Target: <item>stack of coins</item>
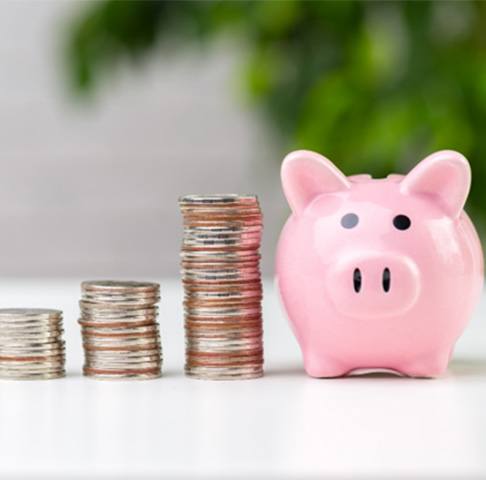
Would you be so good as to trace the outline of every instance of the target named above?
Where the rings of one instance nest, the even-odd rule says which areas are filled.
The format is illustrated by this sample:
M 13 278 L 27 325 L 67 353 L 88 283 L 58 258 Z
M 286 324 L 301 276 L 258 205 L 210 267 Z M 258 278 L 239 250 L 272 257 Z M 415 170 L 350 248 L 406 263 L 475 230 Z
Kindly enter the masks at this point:
M 62 312 L 58 310 L 44 309 L 30 309 L 12 308 L 10 309 L 0 309 L 0 378 L 13 379 L 49 379 L 63 377 L 65 373 L 65 343 L 63 339 Z
M 81 284 L 82 298 L 80 302 L 81 316 L 79 322 L 82 328 L 83 345 L 85 354 L 85 364 L 83 369 L 84 375 L 103 379 L 145 379 L 156 378 L 161 375 L 162 356 L 159 331 L 157 319 L 160 290 L 157 283 L 125 281 L 86 281 Z
M 193 377 L 208 379 L 247 379 L 263 376 L 262 316 L 261 311 L 262 289 L 259 263 L 262 226 L 262 216 L 257 197 L 248 195 L 223 194 L 219 195 L 191 195 L 180 198 L 179 203 L 184 219 L 184 232 L 181 256 L 182 262 L 182 275 L 185 294 L 184 304 L 186 340 L 186 374 Z

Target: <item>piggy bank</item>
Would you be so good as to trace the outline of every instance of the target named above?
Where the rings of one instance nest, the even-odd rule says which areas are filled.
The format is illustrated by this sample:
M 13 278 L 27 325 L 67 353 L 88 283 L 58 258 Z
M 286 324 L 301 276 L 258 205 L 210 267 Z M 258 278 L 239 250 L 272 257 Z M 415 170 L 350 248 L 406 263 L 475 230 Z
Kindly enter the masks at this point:
M 456 341 L 463 331 L 481 294 L 483 279 L 483 260 L 480 242 L 472 222 L 463 209 L 470 188 L 471 176 L 469 164 L 461 154 L 453 151 L 439 151 L 425 158 L 405 176 L 392 174 L 385 178 L 374 178 L 366 174 L 347 177 L 325 157 L 310 151 L 295 151 L 284 159 L 281 171 L 283 190 L 292 211 L 279 240 L 276 262 L 276 279 L 282 303 L 302 351 L 305 370 L 311 377 L 336 377 L 362 370 L 389 370 L 411 377 L 437 377 L 446 370 Z

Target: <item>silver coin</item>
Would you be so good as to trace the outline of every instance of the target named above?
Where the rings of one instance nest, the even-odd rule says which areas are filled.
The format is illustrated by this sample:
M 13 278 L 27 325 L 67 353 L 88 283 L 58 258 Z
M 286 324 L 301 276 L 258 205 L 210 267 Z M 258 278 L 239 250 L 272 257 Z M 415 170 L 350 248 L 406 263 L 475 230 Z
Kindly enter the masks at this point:
M 0 308 L 0 318 L 7 317 L 23 318 L 30 317 L 35 317 L 37 318 L 42 317 L 58 317 L 62 315 L 62 311 L 53 309 L 35 308 Z
M 125 291 L 119 290 L 103 290 L 99 291 L 95 290 L 83 290 L 81 296 L 84 297 L 86 296 L 96 298 L 105 298 L 103 297 L 120 299 L 129 298 L 156 298 L 160 297 L 160 292 L 157 288 L 157 290 L 149 291 L 141 290 L 143 291 L 129 290 Z
M 121 363 L 122 364 L 135 364 L 147 362 L 156 362 L 161 363 L 162 359 L 162 355 L 160 351 L 155 353 L 141 352 L 139 356 L 112 355 L 112 356 L 103 355 L 99 355 L 88 353 L 85 358 L 85 362 L 91 362 L 107 364 Z
M 115 313 L 126 315 L 139 315 L 157 312 L 159 308 L 155 305 L 141 306 L 132 306 L 108 304 L 100 304 L 93 302 L 88 302 L 80 299 L 79 304 L 81 309 L 89 313 L 112 315 L 117 314 Z
M 115 305 L 119 308 L 124 307 L 137 307 L 137 308 L 150 306 L 153 305 L 159 301 L 159 298 L 153 299 L 129 299 L 110 302 L 112 301 L 105 299 L 103 302 L 99 301 L 94 301 L 83 297 L 83 301 L 86 305 L 91 303 L 92 306 L 98 307 L 102 306 L 106 309 L 109 309 L 110 305 Z
M 202 367 L 185 368 L 186 375 L 194 378 L 210 380 L 234 380 L 255 379 L 263 376 L 263 370 L 260 368 L 221 369 L 209 369 Z
M 14 372 L 12 373 L 8 371 L 0 371 L 0 378 L 7 380 L 47 380 L 61 378 L 65 376 L 65 370 L 60 370 L 56 371 L 44 373 L 30 373 L 32 372 L 20 373 Z
M 236 291 L 202 291 L 186 292 L 184 301 L 194 304 L 204 303 L 207 305 L 211 305 L 216 302 L 220 302 L 224 305 L 231 305 L 235 302 L 244 302 L 246 303 L 253 302 L 257 305 L 262 299 L 262 292 L 258 290 L 252 291 L 241 292 Z
M 135 313 L 133 314 L 113 311 L 112 314 L 101 314 L 93 312 L 87 312 L 82 308 L 81 313 L 80 320 L 84 322 L 96 321 L 97 322 L 116 323 L 123 322 L 128 323 L 132 323 L 142 321 L 149 321 L 155 322 L 158 315 L 149 313 L 145 314 L 139 314 Z
M 182 273 L 186 276 L 192 276 L 196 278 L 204 279 L 206 276 L 218 278 L 224 278 L 229 277 L 236 276 L 236 278 L 252 278 L 254 275 L 258 280 L 260 274 L 260 270 L 258 266 L 251 266 L 249 267 L 244 267 L 230 268 L 226 267 L 214 268 L 204 268 L 200 267 L 184 268 Z
M 190 342 L 186 351 L 186 361 L 188 365 L 200 365 L 208 367 L 219 366 L 228 366 L 246 364 L 258 364 L 262 362 L 263 356 L 262 346 L 254 347 L 243 350 L 228 350 L 222 351 L 214 350 L 191 349 Z
M 253 307 L 251 306 L 242 306 L 236 307 L 230 306 L 227 308 L 219 307 L 221 308 L 208 307 L 184 308 L 185 311 L 189 316 L 203 318 L 230 317 L 257 315 L 261 313 L 261 305 L 257 305 Z
M 87 351 L 94 352 L 108 352 L 113 353 L 118 352 L 122 352 L 127 354 L 131 352 L 139 352 L 145 349 L 150 350 L 160 348 L 160 343 L 154 342 L 150 344 L 138 345 L 133 346 L 131 345 L 118 346 L 120 345 L 112 346 L 105 346 L 89 345 L 83 342 L 83 346 L 85 350 L 85 355 Z
M 124 360 L 118 361 L 105 362 L 95 359 L 86 359 L 85 366 L 96 369 L 109 370 L 119 370 L 130 369 L 134 370 L 147 369 L 153 369 L 157 368 L 160 369 L 161 365 L 161 361 L 158 357 L 157 359 L 132 362 L 122 361 Z
M 40 332 L 34 331 L 35 332 L 13 331 L 15 332 L 2 330 L 0 328 L 0 344 L 5 343 L 12 342 L 28 342 L 41 343 L 47 341 L 56 341 L 62 339 L 63 331 L 50 332 L 48 331 L 44 332 Z
M 56 345 L 57 344 L 42 346 L 43 345 L 29 346 L 25 346 L 16 344 L 18 345 L 0 345 L 0 357 L 5 356 L 5 357 L 14 356 L 32 356 L 30 355 L 45 356 L 63 354 L 65 351 L 65 347 Z
M 248 232 L 225 234 L 219 232 L 215 233 L 203 232 L 191 232 L 185 231 L 184 242 L 185 246 L 192 245 L 200 246 L 213 245 L 213 244 L 222 246 L 231 245 L 245 246 L 251 244 L 258 244 L 262 237 L 262 232 Z
M 129 291 L 144 292 L 160 291 L 160 284 L 152 282 L 128 281 L 100 280 L 94 280 L 92 281 L 86 281 L 82 282 L 81 287 L 83 291 L 91 290 L 100 291 L 105 291 L 114 292 L 118 291 L 125 292 Z
M 256 231 L 264 232 L 262 218 L 254 214 L 232 218 L 226 214 L 217 218 L 214 220 L 207 220 L 207 218 L 211 217 L 213 213 L 206 213 L 202 216 L 191 215 L 185 218 L 183 224 L 183 229 L 189 230 L 190 229 L 203 228 L 207 230 L 210 229 L 228 229 L 226 230 L 235 229 L 253 229 Z M 183 230 L 183 241 L 185 235 Z M 184 249 L 184 242 L 181 248 Z
M 227 258 L 227 259 L 221 256 L 213 256 L 209 255 L 197 257 L 183 256 L 181 254 L 181 267 L 184 268 L 203 269 L 207 270 L 218 269 L 229 269 L 252 268 L 259 268 L 259 259 L 254 257 Z
M 118 321 L 124 321 L 128 322 L 132 321 L 151 320 L 155 320 L 157 317 L 157 311 L 143 313 L 124 311 L 126 312 L 115 310 L 111 312 L 105 312 L 87 311 L 82 309 L 81 315 L 84 320 L 88 321 L 92 319 L 99 321 L 113 322 Z
M 20 329 L 18 330 L 26 329 L 24 330 L 33 329 L 51 329 L 60 328 L 62 325 L 62 318 L 54 319 L 44 319 L 40 320 L 24 319 L 26 320 L 12 318 L 10 319 L 5 318 L 0 321 L 0 329 Z
M 184 259 L 195 261 L 220 262 L 235 262 L 260 260 L 261 255 L 256 250 L 249 250 L 239 251 L 237 250 L 229 252 L 213 251 L 209 252 L 204 250 L 200 251 L 196 250 L 186 250 L 183 246 L 180 256 Z
M 223 274 L 209 274 L 207 273 L 195 274 L 183 272 L 182 278 L 184 282 L 203 282 L 206 284 L 211 284 L 222 285 L 220 284 L 232 285 L 239 281 L 248 282 L 252 280 L 257 280 L 261 277 L 259 271 L 253 274 L 237 273 L 229 274 L 231 273 Z
M 148 373 L 157 373 L 161 371 L 162 366 L 162 362 L 160 361 L 139 362 L 130 364 L 131 363 L 121 362 L 102 363 L 100 362 L 86 361 L 84 367 L 93 370 L 90 374 L 95 374 L 112 373 L 116 372 L 121 373 L 131 372 Z
M 223 193 L 218 194 L 190 194 L 179 197 L 179 205 L 187 204 L 202 203 L 204 204 L 209 203 L 222 203 L 249 202 L 253 202 L 257 201 L 257 196 L 252 194 L 245 194 Z
M 12 360 L 8 361 L 4 360 L 0 360 L 0 366 L 3 368 L 29 368 L 37 366 L 50 367 L 56 367 L 60 365 L 62 366 L 65 360 L 63 356 L 61 357 L 52 357 L 52 359 L 44 359 L 17 361 L 19 360 Z
M 84 292 L 81 297 L 89 302 L 96 303 L 105 303 L 128 302 L 132 302 L 143 301 L 148 304 L 153 303 L 153 304 L 157 303 L 160 299 L 160 295 L 151 293 L 133 294 L 100 293 L 96 293 L 87 291 L 89 292 Z
M 102 329 L 115 328 L 133 328 L 145 326 L 152 326 L 157 324 L 156 320 L 152 319 L 133 319 L 131 320 L 125 319 L 105 321 L 100 321 L 96 319 L 90 319 L 84 320 L 82 318 L 77 321 L 84 329 L 89 327 Z
M 150 325 L 130 328 L 126 328 L 86 327 L 82 327 L 82 335 L 88 337 L 117 339 L 147 337 L 147 336 L 156 337 L 160 334 L 158 324 L 152 324 Z
M 243 345 L 239 347 L 229 346 L 223 347 L 219 347 L 213 344 L 195 345 L 194 342 L 188 341 L 186 344 L 186 358 L 198 364 L 203 364 L 207 366 L 235 364 L 245 363 L 246 364 L 255 362 L 259 363 L 262 357 L 262 346 L 258 344 L 252 345 Z
M 157 316 L 141 316 L 129 317 L 125 316 L 117 317 L 106 317 L 82 315 L 78 322 L 82 326 L 99 328 L 99 329 L 122 328 L 133 328 L 137 326 L 157 325 Z
M 263 356 L 261 351 L 251 354 L 245 355 L 240 352 L 232 354 L 224 353 L 211 353 L 195 351 L 188 351 L 186 354 L 186 367 L 203 367 L 207 369 L 247 368 L 262 367 L 263 363 Z
M 102 358 L 136 358 L 144 356 L 158 355 L 161 353 L 161 349 L 160 345 L 155 345 L 148 348 L 144 348 L 135 350 L 124 351 L 112 350 L 97 350 L 89 349 L 85 351 L 85 355 L 88 356 Z
M 142 374 L 137 373 L 125 374 L 114 373 L 112 374 L 104 374 L 84 373 L 84 375 L 90 378 L 101 380 L 148 380 L 160 378 L 162 374 L 159 371 L 158 373 Z
M 147 348 L 143 348 L 135 350 L 124 351 L 122 350 L 101 350 L 87 349 L 85 352 L 85 358 L 114 359 L 138 359 L 148 357 L 160 357 L 162 354 L 162 350 L 160 345 L 153 346 L 148 346 Z
M 233 202 L 232 204 L 225 204 L 215 202 L 212 204 L 202 204 L 180 205 L 180 209 L 183 214 L 186 221 L 194 217 L 199 218 L 204 216 L 206 220 L 214 222 L 215 221 L 222 218 L 227 218 L 231 220 L 239 219 L 251 216 L 262 217 L 259 205 L 255 202 L 248 203 L 246 204 Z
M 205 338 L 190 336 L 187 341 L 190 346 L 204 349 L 208 348 L 215 351 L 238 350 L 242 348 L 246 349 L 258 347 L 261 345 L 261 337 L 255 337 L 234 339 L 218 338 Z
M 20 323 L 3 324 L 2 325 L 0 321 L 0 335 L 5 336 L 12 334 L 12 335 L 19 334 L 40 334 L 38 335 L 47 334 L 64 334 L 63 326 L 63 322 L 43 324 L 18 324 Z
M 262 218 L 258 213 L 257 209 L 250 210 L 248 209 L 244 211 L 235 209 L 225 209 L 220 212 L 216 212 L 210 209 L 203 209 L 199 208 L 195 210 L 184 209 L 183 213 L 184 217 L 183 228 L 208 227 L 230 227 L 234 226 L 249 227 L 260 227 L 263 231 L 263 223 Z
M 230 324 L 222 323 L 201 324 L 185 322 L 184 326 L 186 333 L 186 337 L 203 338 L 241 339 L 258 337 L 262 338 L 263 330 L 260 322 L 254 322 L 250 324 L 243 324 L 234 323 Z
M 0 338 L 0 345 L 9 346 L 35 346 L 33 347 L 42 346 L 48 346 L 58 344 L 63 342 L 63 339 L 56 338 L 59 336 L 50 336 L 44 337 L 41 341 L 37 341 L 38 336 L 30 337 L 21 336 L 20 339 L 18 335 L 16 336 L 6 337 Z
M 124 358 L 114 359 L 107 359 L 91 358 L 85 358 L 85 366 L 101 370 L 105 369 L 110 370 L 120 370 L 129 368 L 133 369 L 150 368 L 161 368 L 163 361 L 163 357 L 141 357 L 137 359 L 133 359 L 129 360 Z
M 217 226 L 205 225 L 190 226 L 186 225 L 183 228 L 183 242 L 185 243 L 191 239 L 197 240 L 216 239 L 214 240 L 221 239 L 221 240 L 230 239 L 241 240 L 249 238 L 254 239 L 261 239 L 263 230 L 260 225 L 238 226 L 232 225 L 228 226 L 216 225 Z
M 186 320 L 185 327 L 187 337 L 204 338 L 213 336 L 215 338 L 250 338 L 258 336 L 262 338 L 262 330 L 260 322 L 255 322 L 246 324 L 231 323 L 230 325 L 223 323 L 216 324 L 212 323 L 207 325 L 201 323 L 197 324 L 192 321 L 190 325 Z
M 81 313 L 83 317 L 91 318 L 96 318 L 102 320 L 107 320 L 113 319 L 120 320 L 127 319 L 128 321 L 132 319 L 149 318 L 153 319 L 157 317 L 158 309 L 150 307 L 151 308 L 140 308 L 134 309 L 127 307 L 123 309 L 117 307 L 112 309 L 107 308 L 103 309 L 93 308 L 89 308 L 84 303 L 81 307 Z
M 202 225 L 192 226 L 186 225 L 183 229 L 184 241 L 189 238 L 223 238 L 221 239 L 230 238 L 244 238 L 248 236 L 257 238 L 261 238 L 263 230 L 260 225 L 230 225 L 226 226 L 218 225 L 213 226 L 211 225 Z
M 128 328 L 114 327 L 115 328 L 107 327 L 100 328 L 98 327 L 82 327 L 82 334 L 94 335 L 105 336 L 125 336 L 151 333 L 158 334 L 159 332 L 159 327 L 157 323 L 156 324 L 144 326 Z
M 56 357 L 62 355 L 64 355 L 65 351 L 63 348 L 57 348 L 48 350 L 38 349 L 8 349 L 0 348 L 0 360 L 9 359 L 31 359 L 39 357 L 41 358 L 52 357 Z
M 0 375 L 5 372 L 13 374 L 34 373 L 48 373 L 57 372 L 64 369 L 62 363 L 57 364 L 53 364 L 45 365 L 40 363 L 35 365 L 31 364 L 27 365 L 22 364 L 20 365 L 6 365 L 0 364 Z
M 160 345 L 160 341 L 157 337 L 152 336 L 145 338 L 114 338 L 114 339 L 99 337 L 88 337 L 84 336 L 83 339 L 83 345 L 88 348 L 92 346 L 107 347 L 126 347 L 135 346 L 156 345 Z
M 61 337 L 52 337 L 47 339 L 43 339 L 28 337 L 16 337 L 8 340 L 0 339 L 0 348 L 2 349 L 11 348 L 9 349 L 22 348 L 27 349 L 38 348 L 49 349 L 58 346 L 65 346 Z

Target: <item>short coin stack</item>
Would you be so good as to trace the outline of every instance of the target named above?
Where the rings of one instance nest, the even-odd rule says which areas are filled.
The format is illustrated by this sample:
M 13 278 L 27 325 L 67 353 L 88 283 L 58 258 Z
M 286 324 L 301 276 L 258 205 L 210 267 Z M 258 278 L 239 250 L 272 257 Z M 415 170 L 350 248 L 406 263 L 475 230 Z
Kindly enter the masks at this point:
M 257 197 L 249 195 L 222 194 L 218 195 L 191 195 L 180 198 L 179 203 L 184 219 L 184 233 L 181 257 L 183 283 L 185 291 L 186 375 L 207 379 L 245 379 L 261 377 L 263 373 L 262 317 L 261 310 L 262 291 L 259 253 L 262 229 L 262 216 Z
M 80 302 L 81 316 L 79 322 L 82 328 L 83 343 L 85 354 L 85 364 L 82 372 L 87 376 L 105 379 L 147 379 L 160 377 L 162 360 L 159 330 L 157 320 L 158 309 L 157 304 L 160 298 L 159 285 L 155 283 L 126 281 L 86 281 L 81 284 L 82 298 Z
M 65 373 L 65 343 L 63 339 L 62 312 L 58 310 L 9 308 L 10 309 L 0 309 L 0 378 L 13 379 L 49 379 L 63 377 Z

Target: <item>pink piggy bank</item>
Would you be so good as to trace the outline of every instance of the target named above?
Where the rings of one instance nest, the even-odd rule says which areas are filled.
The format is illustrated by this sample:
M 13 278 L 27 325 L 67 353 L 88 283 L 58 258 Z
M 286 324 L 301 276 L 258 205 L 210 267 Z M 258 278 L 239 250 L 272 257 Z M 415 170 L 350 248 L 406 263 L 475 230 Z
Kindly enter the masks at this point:
M 480 296 L 483 280 L 483 261 L 481 247 L 475 228 L 463 209 L 470 187 L 471 176 L 468 161 L 455 151 L 441 151 L 428 156 L 405 176 L 393 174 L 383 179 L 374 179 L 365 174 L 347 177 L 322 155 L 308 151 L 296 151 L 285 157 L 281 172 L 283 189 L 292 211 L 279 240 L 276 263 L 276 279 L 282 302 L 301 348 L 306 372 L 312 377 L 337 377 L 362 369 L 386 369 L 412 377 L 435 377 L 445 372 L 456 341 L 464 329 Z

